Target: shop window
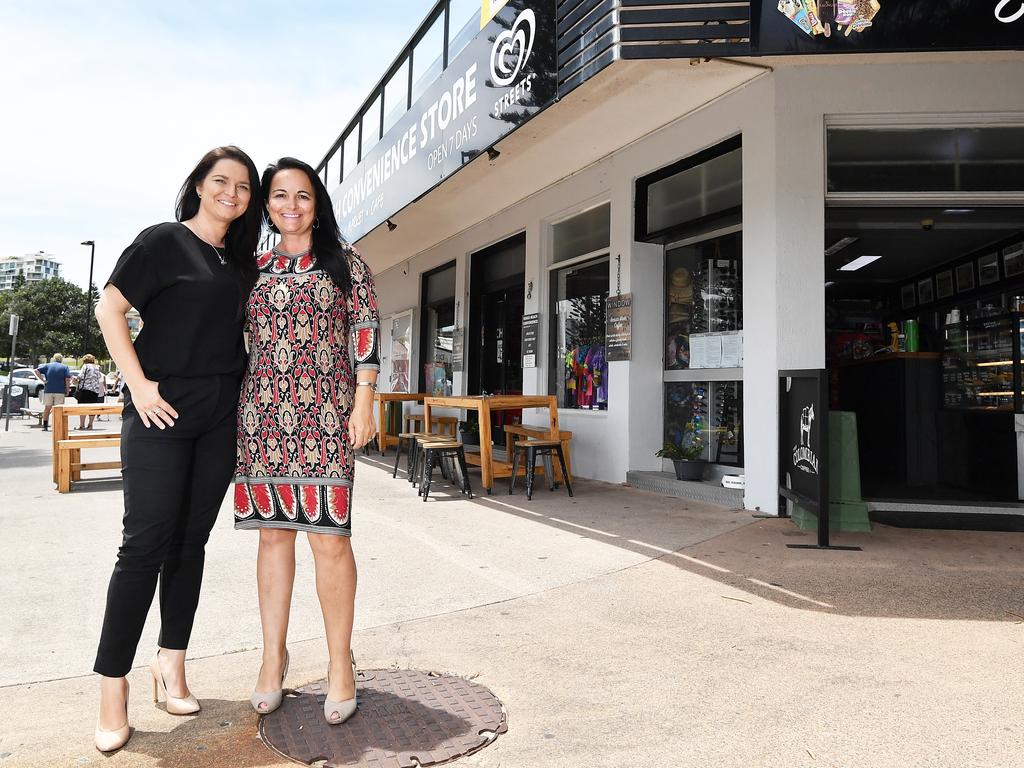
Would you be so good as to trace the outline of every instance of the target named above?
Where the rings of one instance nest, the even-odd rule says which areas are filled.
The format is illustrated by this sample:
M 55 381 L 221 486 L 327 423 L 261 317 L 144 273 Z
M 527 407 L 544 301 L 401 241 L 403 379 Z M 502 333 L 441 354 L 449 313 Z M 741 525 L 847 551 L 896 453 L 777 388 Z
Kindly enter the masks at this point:
M 477 0 L 449 0 L 449 35 L 448 58 L 450 64 L 458 55 L 480 31 L 481 3 Z
M 636 240 L 666 242 L 670 236 L 677 238 L 690 230 L 694 233 L 739 224 L 742 205 L 742 154 L 740 137 L 736 137 L 637 180 L 636 209 Z
M 606 203 L 553 225 L 553 262 L 560 262 L 608 248 L 610 241 L 610 204 Z
M 726 466 L 743 466 L 742 443 L 742 381 L 687 381 L 665 383 L 664 442 L 681 445 L 684 449 L 696 448 L 700 453 L 695 458 Z
M 557 395 L 560 407 L 593 410 L 606 410 L 608 403 L 608 365 L 606 357 L 605 338 L 606 301 L 609 293 L 608 257 L 551 271 L 552 360 L 550 369 L 552 375 L 551 388 Z
M 453 391 L 453 372 L 452 357 L 455 328 L 455 265 L 450 265 L 426 274 L 423 278 L 421 339 L 420 354 L 422 373 L 420 391 L 441 396 L 451 395 Z
M 444 37 L 443 14 L 439 14 L 437 18 L 416 45 L 413 54 L 413 91 L 412 96 L 414 103 L 442 72 Z
M 693 243 L 667 247 L 665 254 L 665 352 L 664 365 L 666 370 L 682 370 L 702 368 L 736 368 L 742 366 L 742 285 L 741 232 L 737 232 Z
M 409 88 L 408 77 L 408 60 L 405 60 L 391 76 L 384 87 L 384 133 L 386 134 L 405 113 L 407 109 Z
M 829 193 L 962 192 L 1024 192 L 1024 180 L 1020 172 L 1024 159 L 1024 126 L 967 126 L 963 127 L 909 128 L 876 128 L 830 127 L 827 132 L 827 180 Z

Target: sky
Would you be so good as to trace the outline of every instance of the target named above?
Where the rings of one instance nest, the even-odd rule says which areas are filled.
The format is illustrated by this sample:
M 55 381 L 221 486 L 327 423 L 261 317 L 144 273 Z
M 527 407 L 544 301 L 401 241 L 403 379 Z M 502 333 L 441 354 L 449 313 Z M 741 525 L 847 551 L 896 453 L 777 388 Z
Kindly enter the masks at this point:
M 173 219 L 176 195 L 188 173 L 209 148 L 234 143 L 250 154 L 259 169 L 286 154 L 317 164 L 431 8 L 433 0 L 293 0 L 286 2 L 205 0 L 88 2 L 0 0 L 0 94 L 0 146 L 3 156 L 0 186 L 0 257 L 45 251 L 62 263 L 62 277 L 84 288 L 89 278 L 89 249 L 81 241 L 96 241 L 94 282 L 102 286 L 120 254 L 145 227 Z

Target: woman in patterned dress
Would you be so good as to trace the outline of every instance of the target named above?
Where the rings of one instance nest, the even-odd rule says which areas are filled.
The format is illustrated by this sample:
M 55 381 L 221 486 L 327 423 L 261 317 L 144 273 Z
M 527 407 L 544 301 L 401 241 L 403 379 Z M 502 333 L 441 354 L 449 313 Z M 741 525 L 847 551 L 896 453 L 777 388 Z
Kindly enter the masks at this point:
M 256 259 L 260 274 L 249 300 L 246 331 L 249 347 L 249 366 L 243 382 L 238 415 L 238 462 L 235 491 L 235 528 L 259 530 L 257 581 L 264 645 L 263 662 L 251 701 L 257 712 L 265 714 L 279 707 L 288 660 L 286 638 L 294 576 L 296 531 L 305 531 L 314 556 L 317 591 L 324 619 L 329 656 L 328 690 L 323 712 L 328 723 L 339 724 L 355 712 L 355 672 L 350 649 L 356 584 L 356 566 L 350 542 L 354 453 L 377 434 L 371 408 L 379 369 L 379 322 L 372 274 L 357 252 L 341 238 L 326 188 L 310 165 L 286 156 L 263 173 L 261 185 L 271 229 L 281 235 L 279 245 Z

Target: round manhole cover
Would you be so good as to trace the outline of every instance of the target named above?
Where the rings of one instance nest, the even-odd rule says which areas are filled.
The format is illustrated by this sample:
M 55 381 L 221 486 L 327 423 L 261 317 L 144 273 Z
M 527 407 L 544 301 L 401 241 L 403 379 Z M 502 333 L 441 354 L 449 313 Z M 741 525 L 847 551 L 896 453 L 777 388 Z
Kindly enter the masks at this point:
M 447 762 L 481 749 L 507 730 L 506 717 L 500 702 L 487 688 L 462 678 L 414 670 L 361 670 L 357 676 L 358 710 L 347 722 L 336 726 L 329 726 L 322 715 L 327 681 L 320 680 L 289 693 L 278 710 L 260 718 L 259 732 L 264 743 L 281 756 L 307 764 L 324 760 L 326 766 L 368 765 L 381 768 L 410 768 Z

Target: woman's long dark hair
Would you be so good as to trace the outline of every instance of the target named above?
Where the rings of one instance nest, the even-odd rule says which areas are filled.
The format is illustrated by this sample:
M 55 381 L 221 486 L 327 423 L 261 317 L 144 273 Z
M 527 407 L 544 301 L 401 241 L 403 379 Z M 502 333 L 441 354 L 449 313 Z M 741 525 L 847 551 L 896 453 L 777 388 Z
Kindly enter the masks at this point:
M 228 261 L 240 276 L 245 289 L 244 296 L 248 297 L 248 291 L 256 281 L 258 272 L 255 262 L 255 252 L 262 230 L 262 210 L 256 199 L 259 186 L 259 175 L 256 166 L 246 153 L 234 145 L 229 145 L 215 148 L 206 153 L 186 179 L 179 192 L 176 205 L 176 219 L 180 222 L 193 218 L 199 211 L 200 199 L 196 189 L 209 174 L 216 163 L 222 159 L 234 160 L 245 166 L 248 172 L 252 195 L 245 213 L 230 224 L 225 237 L 225 248 Z
M 286 170 L 300 170 L 308 177 L 314 193 L 315 211 L 315 225 L 312 231 L 312 251 L 316 259 L 339 287 L 346 291 L 351 288 L 351 278 L 345 241 L 339 229 L 329 194 L 323 182 L 311 166 L 293 157 L 284 157 L 267 166 L 262 176 L 261 185 L 265 211 L 269 198 L 271 186 L 274 177 L 278 172 Z M 268 228 L 274 232 L 278 231 L 268 215 L 266 221 Z

